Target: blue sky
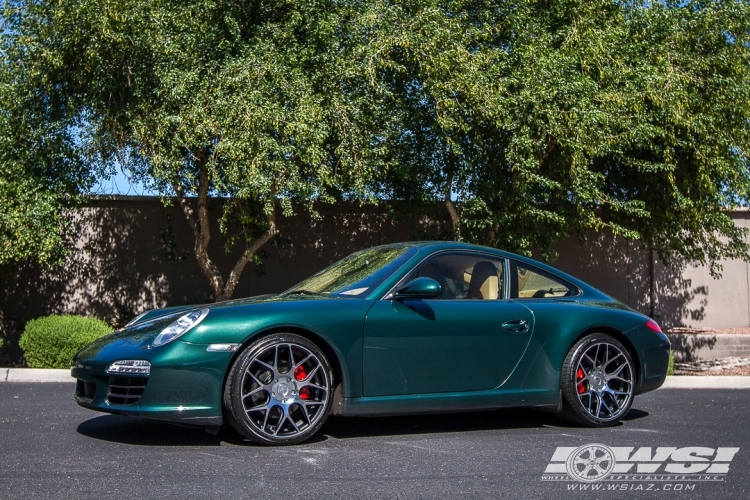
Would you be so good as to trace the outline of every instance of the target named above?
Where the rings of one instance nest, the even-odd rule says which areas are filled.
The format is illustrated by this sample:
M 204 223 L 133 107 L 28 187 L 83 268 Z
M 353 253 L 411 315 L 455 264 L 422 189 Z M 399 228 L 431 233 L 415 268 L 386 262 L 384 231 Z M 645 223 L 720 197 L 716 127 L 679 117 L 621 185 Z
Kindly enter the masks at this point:
M 158 194 L 146 188 L 143 184 L 133 181 L 118 168 L 116 175 L 107 180 L 101 180 L 91 188 L 91 194 L 108 195 L 145 196 L 157 196 Z

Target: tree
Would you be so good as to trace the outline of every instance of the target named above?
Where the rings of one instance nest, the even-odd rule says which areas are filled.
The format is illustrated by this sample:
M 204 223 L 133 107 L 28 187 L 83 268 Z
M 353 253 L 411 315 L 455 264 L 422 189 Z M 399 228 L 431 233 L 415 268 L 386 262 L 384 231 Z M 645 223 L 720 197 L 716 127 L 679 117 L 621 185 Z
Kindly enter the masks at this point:
M 370 131 L 380 111 L 368 108 L 368 87 L 355 77 L 356 65 L 351 65 L 346 26 L 356 6 L 346 2 L 326 1 L 292 2 L 269 0 L 248 3 L 230 0 L 180 2 L 136 0 L 107 1 L 99 0 L 47 2 L 25 1 L 6 3 L 5 16 L 9 29 L 3 40 L 15 63 L 22 65 L 38 91 L 38 99 L 71 109 L 86 127 L 81 132 L 101 169 L 119 163 L 169 198 L 174 196 L 195 236 L 194 254 L 218 301 L 230 298 L 247 263 L 257 257 L 258 250 L 278 235 L 278 215 L 291 215 L 295 202 L 313 211 L 313 202 L 350 198 L 368 199 L 365 180 L 376 175 L 382 164 Z M 224 232 L 234 222 L 242 231 L 228 240 L 245 245 L 241 256 L 225 279 L 207 251 L 211 235 L 208 205 L 210 195 L 224 198 L 221 227 Z
M 218 300 L 231 297 L 243 269 L 278 232 L 278 217 L 301 205 L 314 212 L 314 203 L 348 199 L 440 201 L 446 208 L 453 237 L 527 253 L 536 248 L 551 257 L 555 240 L 600 229 L 644 242 L 667 262 L 680 257 L 705 264 L 718 273 L 721 258 L 750 258 L 745 230 L 736 228 L 724 210 L 747 202 L 750 189 L 747 152 L 750 135 L 750 8 L 746 0 L 672 2 L 439 0 L 369 1 L 194 0 L 183 2 L 132 0 L 6 1 L 2 45 L 7 67 L 14 68 L 10 86 L 24 89 L 32 114 L 17 108 L 15 113 L 51 127 L 44 137 L 59 138 L 100 170 L 120 164 L 178 203 L 195 236 L 194 253 Z M 220 226 L 225 233 L 233 222 L 242 230 L 227 240 L 244 246 L 242 255 L 226 278 L 207 251 L 211 237 L 207 199 L 213 195 L 224 200 Z
M 750 183 L 748 155 L 750 143 L 750 7 L 746 1 L 680 2 L 570 1 L 563 2 L 419 1 L 394 3 L 374 2 L 371 27 L 370 70 L 404 120 L 392 149 L 400 166 L 379 189 L 396 198 L 442 200 L 447 206 L 456 237 L 526 253 L 537 247 L 549 258 L 554 242 L 570 235 L 606 229 L 625 238 L 641 240 L 668 262 L 681 258 L 709 265 L 713 274 L 719 272 L 721 258 L 750 258 L 745 229 L 735 227 L 726 210 L 748 202 Z
M 69 224 L 69 209 L 77 204 L 80 193 L 90 185 L 92 178 L 87 167 L 80 162 L 80 145 L 74 136 L 76 121 L 64 108 L 55 109 L 39 103 L 34 96 L 35 89 L 26 86 L 22 76 L 23 70 L 12 66 L 8 52 L 2 52 L 0 69 L 0 266 L 7 266 L 26 261 L 47 265 L 59 264 L 65 253 L 65 240 Z M 0 308 L 0 345 L 6 336 L 3 313 Z

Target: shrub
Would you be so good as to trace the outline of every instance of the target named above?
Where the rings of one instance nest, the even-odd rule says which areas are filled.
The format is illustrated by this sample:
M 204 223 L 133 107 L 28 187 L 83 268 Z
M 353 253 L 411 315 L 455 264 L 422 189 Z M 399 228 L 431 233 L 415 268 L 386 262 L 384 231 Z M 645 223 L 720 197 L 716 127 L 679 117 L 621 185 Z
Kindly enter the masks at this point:
M 669 358 L 668 366 L 667 375 L 670 376 L 674 374 L 675 368 L 674 363 L 675 365 L 675 360 L 674 355 L 672 351 L 670 351 Z
M 72 363 L 73 356 L 81 349 L 93 341 L 112 331 L 111 327 L 98 319 L 72 315 L 64 316 L 53 315 L 36 319 L 28 322 L 19 342 L 28 366 L 34 368 L 69 368 Z

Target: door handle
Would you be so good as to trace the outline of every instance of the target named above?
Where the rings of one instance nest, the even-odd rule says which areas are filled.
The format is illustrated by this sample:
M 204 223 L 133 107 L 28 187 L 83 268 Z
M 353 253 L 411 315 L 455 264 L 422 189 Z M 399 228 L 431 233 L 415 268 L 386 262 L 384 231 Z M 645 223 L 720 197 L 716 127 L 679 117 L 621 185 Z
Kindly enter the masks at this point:
M 524 333 L 529 330 L 529 326 L 526 320 L 521 319 L 519 320 L 514 320 L 506 322 L 502 324 L 502 328 L 507 331 L 515 333 Z

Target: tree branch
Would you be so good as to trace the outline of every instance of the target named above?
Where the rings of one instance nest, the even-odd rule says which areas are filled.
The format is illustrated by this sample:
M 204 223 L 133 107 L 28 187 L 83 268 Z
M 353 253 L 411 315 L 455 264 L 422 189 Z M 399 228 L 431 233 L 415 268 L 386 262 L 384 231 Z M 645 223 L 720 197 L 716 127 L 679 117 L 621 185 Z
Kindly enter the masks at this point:
M 270 214 L 266 214 L 267 228 L 259 237 L 255 239 L 238 260 L 230 274 L 223 291 L 223 300 L 228 300 L 233 296 L 235 289 L 239 282 L 240 277 L 247 264 L 263 246 L 273 239 L 279 232 L 276 221 L 276 207 L 274 202 Z

